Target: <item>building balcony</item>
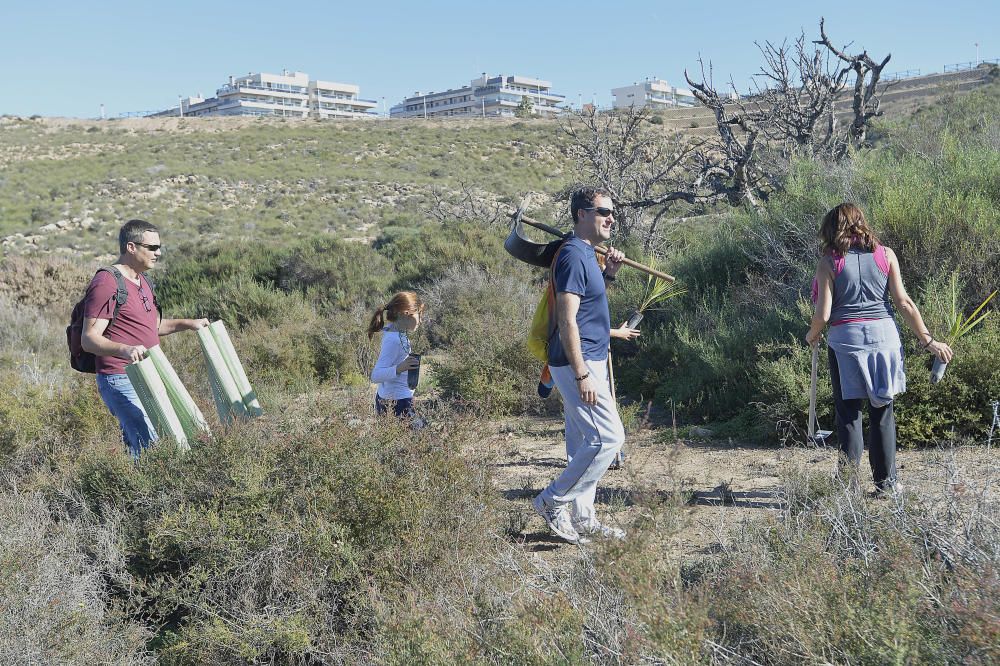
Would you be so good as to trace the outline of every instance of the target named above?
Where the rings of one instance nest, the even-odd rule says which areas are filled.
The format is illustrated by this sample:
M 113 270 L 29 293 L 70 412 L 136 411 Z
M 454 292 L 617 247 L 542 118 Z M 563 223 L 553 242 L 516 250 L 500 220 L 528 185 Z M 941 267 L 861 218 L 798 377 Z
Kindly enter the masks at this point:
M 222 87 L 217 89 L 216 94 L 220 96 L 238 93 L 244 91 L 261 91 L 265 92 L 269 95 L 280 96 L 291 96 L 304 98 L 309 96 L 307 88 L 297 88 L 289 90 L 275 88 L 251 84 L 227 84 Z
M 655 96 L 647 97 L 646 100 L 649 103 L 658 105 L 683 106 L 692 106 L 697 104 L 697 100 L 694 96 L 682 95 L 677 95 L 673 96 Z
M 320 94 L 313 97 L 323 103 L 327 102 L 340 103 L 348 103 L 352 105 L 369 108 L 373 108 L 377 106 L 378 102 L 374 100 L 369 100 L 343 95 L 332 95 Z

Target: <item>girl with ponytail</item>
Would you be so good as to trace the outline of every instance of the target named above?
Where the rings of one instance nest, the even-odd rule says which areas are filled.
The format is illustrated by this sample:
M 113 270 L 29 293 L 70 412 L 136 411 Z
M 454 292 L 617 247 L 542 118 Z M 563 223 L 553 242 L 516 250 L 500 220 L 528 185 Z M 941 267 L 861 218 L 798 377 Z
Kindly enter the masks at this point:
M 417 294 L 411 291 L 404 291 L 396 294 L 384 305 L 375 310 L 367 330 L 370 340 L 377 331 L 382 333 L 380 353 L 370 380 L 378 385 L 375 398 L 375 407 L 378 414 L 385 414 L 391 404 L 396 417 L 414 418 L 413 401 L 414 391 L 407 384 L 407 371 L 419 367 L 419 360 L 412 355 L 408 335 L 418 328 L 424 307 Z

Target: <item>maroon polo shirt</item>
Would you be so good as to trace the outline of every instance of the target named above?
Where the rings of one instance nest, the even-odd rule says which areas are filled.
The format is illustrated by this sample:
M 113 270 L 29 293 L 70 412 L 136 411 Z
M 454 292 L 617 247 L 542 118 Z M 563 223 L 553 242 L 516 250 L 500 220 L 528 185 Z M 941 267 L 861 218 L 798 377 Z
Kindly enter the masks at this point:
M 125 304 L 121 307 L 115 321 L 105 329 L 103 336 L 113 341 L 131 346 L 140 345 L 150 348 L 159 344 L 158 325 L 158 313 L 154 304 L 152 290 L 144 276 L 140 274 L 140 284 L 135 284 L 126 277 L 124 280 L 128 293 Z M 106 271 L 99 271 L 88 286 L 85 298 L 84 317 L 111 320 L 114 312 L 117 284 L 114 276 Z M 130 361 L 112 356 L 96 356 L 96 373 L 101 374 L 125 374 L 125 367 Z

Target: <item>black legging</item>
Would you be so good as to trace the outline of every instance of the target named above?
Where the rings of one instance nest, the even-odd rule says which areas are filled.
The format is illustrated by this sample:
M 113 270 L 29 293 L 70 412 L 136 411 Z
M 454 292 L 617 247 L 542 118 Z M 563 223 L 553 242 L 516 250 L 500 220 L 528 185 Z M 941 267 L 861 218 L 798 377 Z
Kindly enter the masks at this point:
M 892 401 L 883 407 L 874 407 L 869 402 L 869 459 L 872 469 L 874 482 L 878 488 L 889 489 L 895 484 L 896 478 L 895 456 L 896 452 L 896 430 Z M 853 463 L 859 464 L 864 450 L 864 444 L 862 424 L 862 410 L 864 399 L 842 399 L 839 369 L 836 353 L 828 347 L 828 354 L 836 416 L 837 434 L 841 452 Z

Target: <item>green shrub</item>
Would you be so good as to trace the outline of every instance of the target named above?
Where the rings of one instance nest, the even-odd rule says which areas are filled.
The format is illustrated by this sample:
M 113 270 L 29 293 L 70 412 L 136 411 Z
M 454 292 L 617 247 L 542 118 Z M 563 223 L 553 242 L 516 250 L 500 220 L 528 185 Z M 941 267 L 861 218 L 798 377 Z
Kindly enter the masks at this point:
M 428 309 L 426 335 L 434 349 L 445 353 L 435 368 L 435 377 L 446 398 L 478 407 L 488 414 L 501 415 L 515 413 L 547 411 L 557 407 L 556 399 L 541 401 L 535 393 L 542 365 L 526 349 L 527 332 L 542 288 L 531 283 L 531 274 L 525 269 L 509 272 L 485 271 L 473 265 L 459 264 L 448 269 L 443 276 L 428 286 L 424 294 Z
M 396 279 L 390 290 L 412 289 L 418 286 L 426 285 L 441 277 L 452 267 L 470 265 L 489 270 L 509 270 L 515 274 L 522 274 L 526 266 L 510 257 L 503 248 L 504 235 L 492 229 L 466 224 L 459 224 L 445 227 L 437 224 L 425 224 L 418 227 L 386 227 L 374 246 L 377 251 L 389 259 L 395 268 Z
M 120 431 L 115 420 L 107 410 L 99 396 L 92 376 L 62 377 L 59 385 L 51 386 L 37 382 L 36 378 L 15 372 L 0 370 L 0 379 L 7 389 L 0 396 L 0 456 L 18 453 L 29 456 L 61 456 L 66 448 L 102 441 L 112 443 L 120 440 Z
M 977 500 L 943 509 L 924 504 L 915 496 L 890 500 L 871 500 L 829 476 L 792 469 L 783 474 L 788 506 L 780 520 L 770 520 L 750 526 L 732 539 L 719 560 L 692 575 L 691 589 L 712 601 L 713 635 L 724 636 L 723 645 L 743 658 L 770 663 L 987 663 L 996 658 L 997 630 L 982 619 L 996 606 L 997 579 L 994 570 L 979 560 L 980 548 L 994 538 L 989 529 L 983 532 L 982 511 L 995 511 L 995 501 L 982 505 Z M 955 467 L 943 473 L 954 479 L 965 478 Z M 959 633 L 945 628 L 965 626 L 969 621 L 968 632 Z
M 93 512 L 88 520 L 124 520 L 120 532 L 131 585 L 115 590 L 120 602 L 160 629 L 155 641 L 159 658 L 169 663 L 305 660 L 311 654 L 334 654 L 363 645 L 376 617 L 374 604 L 396 599 L 398 585 L 410 580 L 435 580 L 435 571 L 476 553 L 499 527 L 494 495 L 485 468 L 473 467 L 459 452 L 477 426 L 457 414 L 432 412 L 433 429 L 414 434 L 395 421 L 357 420 L 370 409 L 366 399 L 280 406 L 251 423 L 236 425 L 196 444 L 186 456 L 167 445 L 150 448 L 136 467 L 123 454 L 87 453 L 73 466 L 78 492 Z

